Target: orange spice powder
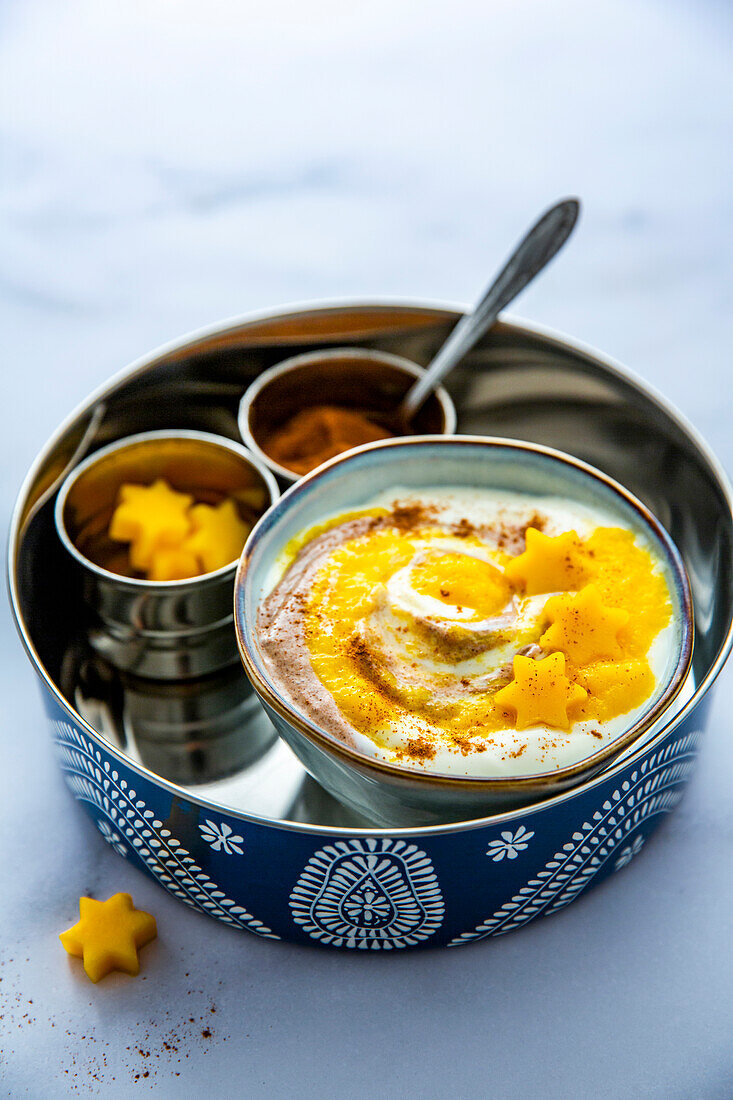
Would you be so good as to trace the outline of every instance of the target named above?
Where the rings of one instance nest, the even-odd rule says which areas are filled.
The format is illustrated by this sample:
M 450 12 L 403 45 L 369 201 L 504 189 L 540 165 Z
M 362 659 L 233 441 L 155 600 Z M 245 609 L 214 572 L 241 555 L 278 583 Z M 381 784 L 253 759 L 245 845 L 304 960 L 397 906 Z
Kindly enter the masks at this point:
M 272 432 L 262 444 L 264 451 L 277 463 L 298 474 L 305 474 L 329 459 L 359 445 L 392 437 L 392 433 L 374 422 L 359 410 L 327 405 L 318 405 L 302 409 Z

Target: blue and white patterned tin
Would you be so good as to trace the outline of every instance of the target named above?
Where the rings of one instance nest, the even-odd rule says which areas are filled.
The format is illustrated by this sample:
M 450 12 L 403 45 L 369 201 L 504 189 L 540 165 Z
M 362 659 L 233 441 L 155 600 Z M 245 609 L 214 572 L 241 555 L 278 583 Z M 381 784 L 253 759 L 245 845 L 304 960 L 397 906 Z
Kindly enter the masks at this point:
M 421 832 L 331 832 L 261 823 L 184 799 L 125 765 L 57 706 L 51 707 L 53 732 L 66 782 L 113 849 L 146 872 L 183 902 L 226 923 L 264 937 L 363 950 L 445 945 L 453 947 L 512 931 L 537 918 L 557 912 L 591 886 L 624 868 L 640 851 L 649 835 L 677 804 L 693 768 L 706 708 L 704 704 L 640 759 L 581 792 L 574 791 L 542 807 L 513 813 L 465 828 L 440 827 Z
M 85 721 L 58 685 L 64 681 L 65 623 L 71 593 L 59 594 L 37 561 L 53 566 L 48 517 L 61 474 L 85 454 L 122 434 L 131 390 L 157 412 L 140 427 L 168 427 L 197 409 L 196 428 L 236 433 L 236 403 L 251 377 L 298 348 L 351 341 L 427 360 L 456 316 L 447 310 L 417 306 L 359 304 L 269 316 L 214 329 L 171 346 L 134 365 L 64 424 L 36 462 L 22 489 L 11 530 L 9 573 L 11 596 L 21 636 L 42 683 L 45 704 L 65 780 L 111 848 L 188 905 L 233 927 L 271 938 L 338 948 L 388 950 L 420 946 L 457 946 L 503 934 L 563 908 L 589 888 L 624 869 L 679 800 L 689 778 L 709 712 L 710 689 L 730 650 L 733 613 L 731 497 L 727 481 L 702 441 L 672 409 L 628 373 L 588 351 L 524 325 L 498 325 L 453 382 L 463 430 L 526 438 L 570 451 L 625 483 L 652 508 L 677 542 L 690 572 L 697 615 L 692 697 L 655 736 L 588 782 L 538 805 L 468 823 L 408 830 L 361 827 L 297 814 L 285 819 L 249 812 L 157 776 Z M 165 407 L 155 396 L 163 391 L 172 396 Z

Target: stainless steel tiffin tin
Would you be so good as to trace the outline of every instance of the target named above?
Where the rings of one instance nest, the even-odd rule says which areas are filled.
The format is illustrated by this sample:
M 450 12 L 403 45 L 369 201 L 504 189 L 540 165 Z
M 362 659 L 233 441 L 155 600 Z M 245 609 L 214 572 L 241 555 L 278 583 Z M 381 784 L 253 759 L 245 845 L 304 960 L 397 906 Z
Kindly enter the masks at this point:
M 301 309 L 225 323 L 158 350 L 114 379 L 65 422 L 39 456 L 22 487 L 12 523 L 9 554 L 9 587 L 20 634 L 39 679 L 59 760 L 70 789 L 114 849 L 191 907 L 263 937 L 362 950 L 388 950 L 416 946 L 456 946 L 503 934 L 561 908 L 627 865 L 679 800 L 691 773 L 709 714 L 710 689 L 730 650 L 733 615 L 733 520 L 729 482 L 704 442 L 674 409 L 629 372 L 596 353 L 524 323 L 499 323 L 449 382 L 461 432 L 529 440 L 568 451 L 611 475 L 640 497 L 672 535 L 688 567 L 696 613 L 693 669 L 687 690 L 646 735 L 590 781 L 527 808 L 464 822 L 413 828 L 379 828 L 343 809 L 309 778 L 281 740 L 274 740 L 259 703 L 247 699 L 236 722 L 207 727 L 197 712 L 192 725 L 208 753 L 186 756 L 184 767 L 149 751 L 150 731 L 140 738 L 147 704 L 124 684 L 125 672 L 106 664 L 98 675 L 96 655 L 77 626 L 83 600 L 82 581 L 56 535 L 53 506 L 59 485 L 74 467 L 101 448 L 135 432 L 189 429 L 238 439 L 237 408 L 247 386 L 259 373 L 292 355 L 328 346 L 370 347 L 427 363 L 459 314 L 450 308 L 421 305 L 356 303 Z M 237 755 L 237 724 L 257 748 Z M 183 710 L 178 705 L 168 712 L 173 734 Z

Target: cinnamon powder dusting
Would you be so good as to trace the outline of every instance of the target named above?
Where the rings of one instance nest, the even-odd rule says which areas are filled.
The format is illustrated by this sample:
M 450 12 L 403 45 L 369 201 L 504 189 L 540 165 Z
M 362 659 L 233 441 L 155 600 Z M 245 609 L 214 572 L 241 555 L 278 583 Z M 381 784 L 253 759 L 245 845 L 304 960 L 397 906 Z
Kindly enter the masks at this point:
M 405 755 L 409 756 L 412 760 L 423 762 L 431 760 L 435 757 L 436 751 L 433 745 L 424 737 L 415 737 L 407 740 L 405 747 Z
M 263 450 L 276 462 L 297 474 L 308 473 L 327 460 L 362 444 L 390 438 L 394 435 L 359 410 L 329 405 L 317 405 L 301 409 L 262 441 Z

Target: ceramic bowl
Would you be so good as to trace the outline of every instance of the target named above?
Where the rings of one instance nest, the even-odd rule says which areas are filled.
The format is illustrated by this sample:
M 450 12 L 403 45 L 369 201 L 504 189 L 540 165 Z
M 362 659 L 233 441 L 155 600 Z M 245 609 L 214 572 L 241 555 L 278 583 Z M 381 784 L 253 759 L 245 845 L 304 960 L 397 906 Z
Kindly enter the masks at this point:
M 324 465 L 290 489 L 256 526 L 243 552 L 235 584 L 235 621 L 243 666 L 278 731 L 314 778 L 341 801 L 379 824 L 409 826 L 455 820 L 524 805 L 555 794 L 588 778 L 649 730 L 680 691 L 690 667 L 693 635 L 692 606 L 689 584 L 683 562 L 669 536 L 644 505 L 612 479 L 567 454 L 517 441 L 460 436 L 452 438 L 411 437 L 367 445 Z M 580 762 L 546 772 L 514 777 L 468 777 L 444 774 L 378 760 L 351 747 L 316 724 L 285 697 L 267 671 L 258 642 L 257 610 L 267 590 L 274 562 L 291 539 L 333 515 L 349 512 L 396 486 L 409 491 L 441 487 L 463 487 L 559 496 L 574 502 L 602 507 L 624 525 L 640 532 L 652 543 L 666 569 L 673 601 L 672 621 L 676 624 L 676 651 L 645 711 L 625 732 Z
M 414 381 L 423 373 L 423 368 L 403 356 L 368 349 L 343 347 L 310 352 L 289 358 L 265 371 L 248 387 L 240 404 L 238 420 L 240 432 L 245 445 L 284 482 L 292 484 L 301 476 L 273 459 L 267 451 L 266 441 L 269 434 L 303 408 L 324 403 L 380 413 L 392 412 Z M 415 415 L 415 432 L 423 434 L 453 434 L 456 427 L 456 411 L 451 399 L 444 387 L 439 387 Z

